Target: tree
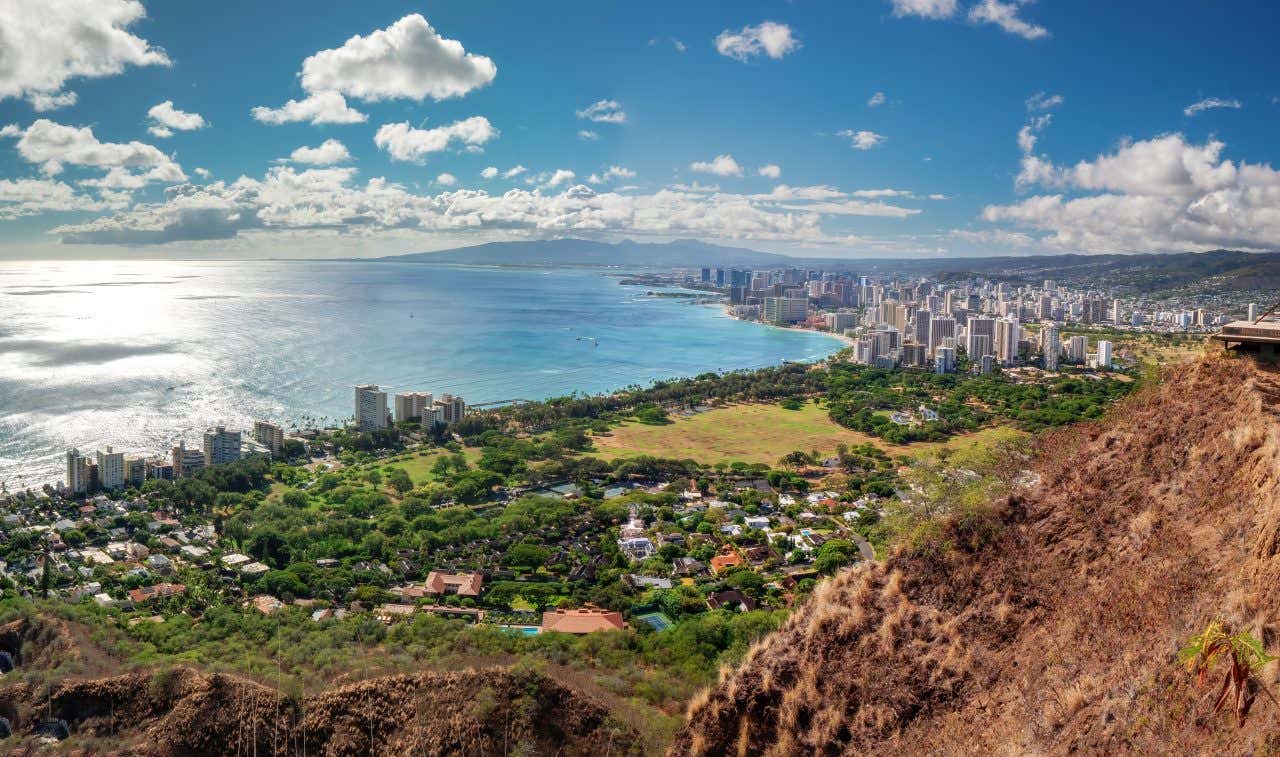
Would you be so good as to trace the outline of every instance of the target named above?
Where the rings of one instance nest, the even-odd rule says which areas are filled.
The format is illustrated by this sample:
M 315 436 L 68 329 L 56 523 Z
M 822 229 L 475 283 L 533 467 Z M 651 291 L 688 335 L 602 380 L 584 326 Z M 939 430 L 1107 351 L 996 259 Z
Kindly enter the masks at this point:
M 407 472 L 401 468 L 390 468 L 385 479 L 390 487 L 402 496 L 413 488 L 413 483 Z
M 47 600 L 52 583 L 51 559 L 46 551 L 44 558 L 41 575 L 40 589 L 42 598 Z

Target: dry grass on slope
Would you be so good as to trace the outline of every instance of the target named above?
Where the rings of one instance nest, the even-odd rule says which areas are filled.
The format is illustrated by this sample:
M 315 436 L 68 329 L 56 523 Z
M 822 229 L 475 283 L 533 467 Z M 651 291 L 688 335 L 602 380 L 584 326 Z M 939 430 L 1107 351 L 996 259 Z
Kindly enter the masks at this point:
M 1140 392 L 1117 407 L 1105 422 L 1057 431 L 1041 440 L 1035 464 L 1041 484 L 997 504 L 999 527 L 986 543 L 953 533 L 958 548 L 928 555 L 896 554 L 881 565 L 864 566 L 826 584 L 785 626 L 754 649 L 746 661 L 690 708 L 690 720 L 678 736 L 672 754 L 1164 752 L 1177 743 L 1180 751 L 1246 754 L 1280 749 L 1278 709 L 1260 696 L 1243 727 L 1212 712 L 1215 691 L 1199 688 L 1175 660 L 1178 649 L 1216 617 L 1256 635 L 1272 653 L 1280 650 L 1280 591 L 1280 377 L 1246 360 L 1215 356 L 1173 370 L 1162 384 Z M 1263 668 L 1260 682 L 1276 689 L 1278 665 Z

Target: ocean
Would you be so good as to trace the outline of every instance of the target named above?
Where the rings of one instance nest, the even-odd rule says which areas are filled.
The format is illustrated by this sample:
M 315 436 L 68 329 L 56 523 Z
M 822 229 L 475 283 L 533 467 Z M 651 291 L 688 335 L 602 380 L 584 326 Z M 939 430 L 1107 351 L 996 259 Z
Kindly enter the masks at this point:
M 471 403 L 595 393 L 708 371 L 761 367 L 787 360 L 816 360 L 840 348 L 838 340 L 816 333 L 776 329 L 728 318 L 721 307 L 652 296 L 597 269 L 521 269 L 386 262 L 302 261 L 171 261 L 87 262 L 0 262 L 0 479 L 11 491 L 65 478 L 64 451 L 73 446 L 88 454 L 107 445 L 129 453 L 163 454 L 181 438 L 198 447 L 201 432 L 212 424 L 247 430 L 257 418 L 298 426 L 332 423 L 353 415 L 352 385 L 375 382 L 391 392 L 414 390 L 459 394 Z

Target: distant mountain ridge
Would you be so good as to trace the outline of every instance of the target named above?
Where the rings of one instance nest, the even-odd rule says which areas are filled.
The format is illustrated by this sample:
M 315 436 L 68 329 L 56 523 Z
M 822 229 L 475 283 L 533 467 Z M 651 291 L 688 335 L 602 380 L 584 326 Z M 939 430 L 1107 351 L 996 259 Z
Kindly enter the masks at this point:
M 665 243 L 648 243 L 625 240 L 615 243 L 573 238 L 562 239 L 497 242 L 436 252 L 416 253 L 382 258 L 378 260 L 401 262 L 424 262 L 487 265 L 576 265 L 642 267 L 771 266 L 793 265 L 795 259 L 782 255 L 748 249 L 715 245 L 693 240 L 676 240 Z
M 1002 280 L 1034 283 L 1048 278 L 1060 282 L 1101 281 L 1143 292 L 1165 291 L 1206 281 L 1212 291 L 1280 288 L 1280 252 L 1213 251 L 1128 254 L 1083 254 L 885 259 L 881 258 L 801 258 L 686 239 L 656 244 L 626 240 L 616 243 L 574 238 L 497 242 L 449 250 L 384 257 L 380 261 L 522 266 L 614 266 L 630 268 L 761 267 L 796 267 L 881 275 L 923 276 L 953 280 L 976 276 L 999 276 Z

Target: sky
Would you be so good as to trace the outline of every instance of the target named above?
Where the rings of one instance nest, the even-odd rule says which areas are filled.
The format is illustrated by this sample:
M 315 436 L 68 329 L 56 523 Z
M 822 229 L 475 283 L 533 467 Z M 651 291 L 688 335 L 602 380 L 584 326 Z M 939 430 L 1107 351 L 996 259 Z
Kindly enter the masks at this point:
M 572 237 L 653 241 L 688 238 L 808 257 L 904 257 L 1280 249 L 1280 172 L 1274 168 L 1280 131 L 1279 3 L 1217 0 L 734 0 L 730 2 L 435 2 L 0 0 L 0 259 L 374 257 L 513 239 Z

